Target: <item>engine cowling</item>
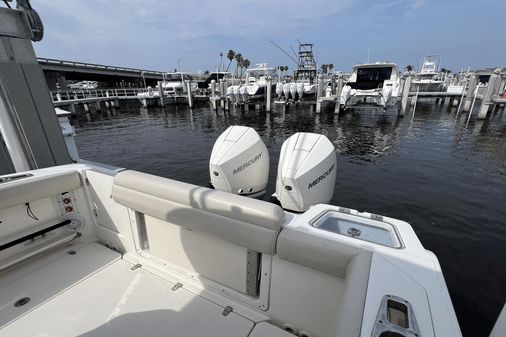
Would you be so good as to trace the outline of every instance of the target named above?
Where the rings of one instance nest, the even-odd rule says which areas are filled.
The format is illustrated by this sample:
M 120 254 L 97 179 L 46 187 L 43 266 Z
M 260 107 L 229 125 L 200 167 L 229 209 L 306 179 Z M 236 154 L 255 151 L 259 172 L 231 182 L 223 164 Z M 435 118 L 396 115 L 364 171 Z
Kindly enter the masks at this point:
M 281 150 L 277 174 L 276 185 L 276 192 L 275 196 L 283 208 L 297 212 L 303 212 L 307 210 L 312 206 L 321 203 L 327 203 L 333 198 L 336 177 L 337 163 L 334 146 L 326 136 L 312 133 L 296 133 L 287 139 L 283 144 Z
M 209 165 L 211 184 L 215 189 L 241 195 L 245 195 L 255 197 L 264 194 L 268 180 L 269 170 L 269 155 L 268 150 L 258 134 L 253 128 L 241 126 L 231 126 L 219 136 L 214 145 L 211 156 Z

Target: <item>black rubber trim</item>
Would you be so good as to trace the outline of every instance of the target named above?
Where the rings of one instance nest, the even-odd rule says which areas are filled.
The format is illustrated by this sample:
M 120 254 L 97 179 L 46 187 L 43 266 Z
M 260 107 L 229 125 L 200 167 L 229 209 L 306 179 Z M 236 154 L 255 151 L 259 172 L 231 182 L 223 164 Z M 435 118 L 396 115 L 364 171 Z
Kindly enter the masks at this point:
M 0 251 L 7 249 L 26 241 L 54 230 L 69 224 L 71 223 L 71 220 L 67 220 L 33 233 L 22 237 L 7 243 L 0 246 Z

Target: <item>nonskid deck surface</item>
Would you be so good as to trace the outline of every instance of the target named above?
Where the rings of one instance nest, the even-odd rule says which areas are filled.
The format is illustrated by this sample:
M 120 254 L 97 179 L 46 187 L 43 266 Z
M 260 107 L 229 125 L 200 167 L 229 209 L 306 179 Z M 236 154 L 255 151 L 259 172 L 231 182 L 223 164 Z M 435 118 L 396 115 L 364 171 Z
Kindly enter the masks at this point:
M 132 268 L 132 264 L 122 259 L 120 255 L 98 244 L 94 243 L 78 249 L 74 248 L 75 254 L 68 254 L 69 248 L 62 249 L 11 272 L 0 276 L 0 312 L 1 336 L 48 336 L 55 337 L 84 336 L 88 337 L 97 336 L 249 336 L 253 328 L 253 322 L 233 312 L 224 315 L 224 308 L 202 297 L 183 288 L 173 289 L 174 284 L 163 279 L 140 268 Z M 30 297 L 30 302 L 18 308 L 13 304 L 21 297 Z M 286 334 L 280 329 L 281 336 Z

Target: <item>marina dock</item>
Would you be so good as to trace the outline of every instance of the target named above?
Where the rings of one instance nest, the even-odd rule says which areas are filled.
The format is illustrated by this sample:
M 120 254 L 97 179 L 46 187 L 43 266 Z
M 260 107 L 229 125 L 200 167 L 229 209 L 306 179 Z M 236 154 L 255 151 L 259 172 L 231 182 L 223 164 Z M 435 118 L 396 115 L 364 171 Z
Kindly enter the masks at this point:
M 331 76 L 324 82 L 321 77 L 317 80 L 316 93 L 312 98 L 288 99 L 275 93 L 274 89 L 278 83 L 271 78 L 267 80 L 266 88 L 267 95 L 247 100 L 235 100 L 226 92 L 234 83 L 228 80 L 210 81 L 208 90 L 198 90 L 192 89 L 191 81 L 185 81 L 182 92 L 169 94 L 159 87 L 163 81 L 157 80 L 162 72 L 151 72 L 151 81 L 156 81 L 154 87 L 140 87 L 97 89 L 65 90 L 52 90 L 51 94 L 55 107 L 64 107 L 74 114 L 78 105 L 82 105 L 85 112 L 119 107 L 120 102 L 140 102 L 144 107 L 177 104 L 192 107 L 196 104 L 209 104 L 214 111 L 227 111 L 234 108 L 245 110 L 261 110 L 270 112 L 274 106 L 280 106 L 284 109 L 292 105 L 309 106 L 317 112 L 326 111 L 342 112 L 342 105 L 339 100 L 342 91 L 346 84 L 341 76 Z M 454 75 L 451 84 L 446 85 L 446 91 L 422 91 L 414 82 L 415 72 L 405 72 L 401 78 L 401 89 L 397 106 L 397 114 L 402 117 L 411 110 L 416 110 L 416 104 L 419 99 L 432 100 L 458 108 L 458 112 L 470 112 L 475 106 L 480 106 L 477 116 L 478 119 L 484 119 L 490 111 L 494 111 L 506 108 L 506 97 L 502 94 L 506 89 L 506 71 L 500 68 L 488 72 L 489 79 L 486 85 L 479 82 L 479 78 L 483 76 L 483 72 L 465 72 Z M 94 66 L 82 66 L 87 71 L 106 72 L 108 76 L 137 76 L 140 70 L 129 70 L 129 68 L 106 67 Z M 72 67 L 77 67 L 78 63 L 66 62 L 52 62 L 45 61 L 47 65 L 55 63 L 59 68 Z M 115 84 L 126 83 L 124 78 Z M 141 83 L 147 83 L 145 78 Z

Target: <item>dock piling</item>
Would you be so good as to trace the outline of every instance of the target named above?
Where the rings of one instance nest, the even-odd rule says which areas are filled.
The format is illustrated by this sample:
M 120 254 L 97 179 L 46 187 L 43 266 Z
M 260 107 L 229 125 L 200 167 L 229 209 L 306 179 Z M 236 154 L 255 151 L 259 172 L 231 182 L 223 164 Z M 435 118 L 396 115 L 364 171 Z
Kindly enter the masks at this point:
M 191 110 L 193 107 L 193 100 L 191 86 L 191 82 L 188 80 L 186 80 L 187 94 L 188 104 L 188 106 Z
M 267 89 L 266 96 L 266 110 L 267 112 L 271 112 L 271 105 L 272 87 L 272 82 L 270 77 L 268 77 L 266 81 L 266 91 Z
M 220 106 L 223 110 L 225 106 L 224 102 L 224 99 L 223 99 L 226 93 L 224 91 L 224 83 L 223 79 L 219 79 L 219 86 L 218 86 L 220 102 Z
M 163 108 L 164 104 L 164 93 L 162 85 L 162 82 L 160 81 L 158 81 L 157 86 L 159 94 L 160 100 L 160 104 Z
M 500 83 L 501 79 L 500 75 L 501 71 L 501 68 L 496 68 L 490 77 L 488 83 L 486 91 L 483 97 L 478 115 L 478 119 L 485 119 L 487 115 L 490 108 L 493 104 L 491 101 L 492 96 L 494 95 L 499 88 Z
M 213 78 L 213 80 L 211 80 L 211 99 L 210 97 L 211 106 L 213 110 L 217 110 L 216 95 L 216 82 Z
M 403 87 L 402 91 L 401 106 L 400 110 L 398 111 L 398 115 L 402 117 L 403 116 L 404 116 L 407 110 L 408 106 L 409 94 L 411 86 L 412 80 L 412 73 L 407 73 L 409 74 L 405 74 L 405 78 Z
M 474 100 L 473 101 L 473 95 L 477 89 L 477 84 L 478 80 L 476 75 L 474 74 L 470 74 L 470 76 L 468 86 L 466 93 L 466 96 L 465 101 L 463 107 L 463 111 L 465 112 L 470 111 L 471 105 Z M 475 98 L 477 96 L 475 95 L 474 95 Z
M 318 77 L 317 84 L 316 103 L 316 112 L 318 115 L 321 111 L 321 107 L 322 103 L 321 99 L 322 91 L 322 77 L 320 74 Z

